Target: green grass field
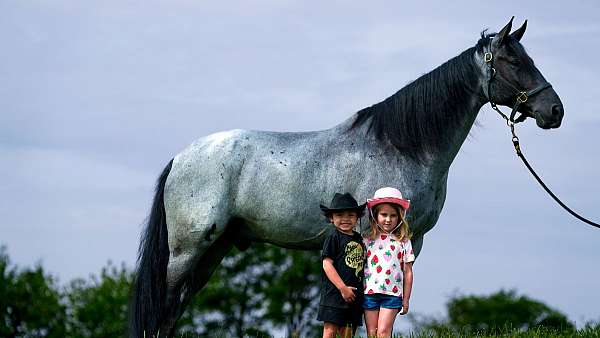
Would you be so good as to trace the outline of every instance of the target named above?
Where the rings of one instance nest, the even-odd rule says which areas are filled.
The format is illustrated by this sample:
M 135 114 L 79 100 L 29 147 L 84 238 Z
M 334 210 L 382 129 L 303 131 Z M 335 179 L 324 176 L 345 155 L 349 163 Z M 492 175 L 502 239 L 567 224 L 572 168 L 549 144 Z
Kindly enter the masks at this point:
M 557 330 L 541 328 L 536 328 L 523 331 L 508 329 L 500 330 L 494 333 L 463 332 L 447 329 L 439 328 L 435 331 L 431 330 L 418 332 L 413 332 L 406 334 L 394 334 L 392 338 L 476 338 L 506 337 L 529 338 L 560 338 L 583 337 L 600 338 L 600 323 L 593 325 L 589 325 L 582 329 L 574 331 L 570 330 L 561 331 Z M 249 338 L 268 338 L 268 336 L 246 336 Z M 213 337 L 229 337 L 226 335 L 220 335 L 217 331 Z M 182 335 L 181 338 L 197 338 L 192 335 Z M 356 338 L 366 338 L 358 335 L 357 334 Z M 298 337 L 301 338 L 312 338 L 314 337 Z M 314 338 L 321 338 L 319 336 Z
M 569 330 L 563 331 L 540 328 L 535 328 L 522 332 L 518 330 L 502 330 L 496 333 L 459 332 L 450 330 L 426 331 L 408 334 L 409 335 L 394 335 L 394 338 L 406 337 L 415 338 L 432 338 L 437 337 L 442 338 L 459 337 L 463 338 L 474 337 L 479 337 L 483 338 L 488 337 L 518 337 L 522 338 L 547 337 L 596 337 L 600 338 L 600 325 L 596 325 L 595 327 L 590 326 L 576 331 Z

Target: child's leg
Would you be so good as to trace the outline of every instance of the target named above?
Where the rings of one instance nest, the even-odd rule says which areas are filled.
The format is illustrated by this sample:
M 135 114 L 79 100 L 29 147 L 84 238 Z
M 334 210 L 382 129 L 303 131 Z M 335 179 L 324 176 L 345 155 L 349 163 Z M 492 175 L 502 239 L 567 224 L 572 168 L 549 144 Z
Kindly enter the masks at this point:
M 365 326 L 366 324 L 367 337 L 371 338 L 372 337 L 376 337 L 379 317 L 379 309 L 375 310 L 366 310 L 364 311 L 365 315 Z
M 354 328 L 351 326 L 344 326 L 346 327 L 341 327 L 339 331 L 340 337 L 341 338 L 351 338 L 354 336 L 355 328 Z
M 391 337 L 394 322 L 397 315 L 400 309 L 391 309 L 382 307 L 379 311 L 379 315 L 377 325 L 377 338 L 386 338 Z
M 358 326 L 353 326 L 352 329 L 352 336 L 350 337 L 354 337 L 356 334 L 356 332 L 358 328 Z
M 330 322 L 324 322 L 323 334 L 323 338 L 336 338 L 336 334 L 337 335 L 340 328 L 338 325 Z

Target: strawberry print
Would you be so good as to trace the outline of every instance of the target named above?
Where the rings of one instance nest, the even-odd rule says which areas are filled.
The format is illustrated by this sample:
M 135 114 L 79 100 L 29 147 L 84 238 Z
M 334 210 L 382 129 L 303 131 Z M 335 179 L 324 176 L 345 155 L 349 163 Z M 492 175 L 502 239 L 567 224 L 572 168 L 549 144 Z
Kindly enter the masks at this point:
M 366 294 L 384 294 L 398 296 L 402 296 L 403 282 L 402 263 L 415 261 L 410 240 L 399 241 L 394 235 L 386 234 L 379 234 L 375 241 L 365 237 L 365 242 L 368 250 L 365 250 L 365 255 L 370 263 L 365 265 L 364 272 L 365 279 L 364 288 Z
M 391 252 L 389 250 L 385 252 L 384 251 L 384 256 L 383 256 L 386 262 L 389 262 L 391 260 L 392 256 Z

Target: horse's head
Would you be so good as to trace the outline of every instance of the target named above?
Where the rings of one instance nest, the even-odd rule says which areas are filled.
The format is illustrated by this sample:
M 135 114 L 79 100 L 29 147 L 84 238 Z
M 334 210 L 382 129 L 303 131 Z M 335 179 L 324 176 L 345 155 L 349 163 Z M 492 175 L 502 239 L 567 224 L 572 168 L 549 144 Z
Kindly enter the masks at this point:
M 498 33 L 492 36 L 490 43 L 484 47 L 484 60 L 490 76 L 486 85 L 490 101 L 497 104 L 512 107 L 517 106 L 517 111 L 523 114 L 522 120 L 528 117 L 535 118 L 537 125 L 543 129 L 558 128 L 561 124 L 564 113 L 562 102 L 557 94 L 545 79 L 525 50 L 520 41 L 526 29 L 527 21 L 518 29 L 511 33 L 512 20 Z

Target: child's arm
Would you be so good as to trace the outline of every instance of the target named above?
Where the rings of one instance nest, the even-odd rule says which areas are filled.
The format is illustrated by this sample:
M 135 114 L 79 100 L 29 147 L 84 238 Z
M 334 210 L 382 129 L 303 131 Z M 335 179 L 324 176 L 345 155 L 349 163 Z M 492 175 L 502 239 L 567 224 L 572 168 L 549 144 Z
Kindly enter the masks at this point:
M 323 260 L 323 268 L 327 277 L 334 285 L 340 291 L 343 298 L 346 302 L 354 302 L 355 298 L 354 290 L 357 288 L 353 287 L 346 286 L 333 265 L 333 260 L 327 256 Z
M 409 301 L 411 294 L 413 282 L 413 272 L 412 268 L 413 262 L 408 262 L 403 264 L 403 272 L 404 276 L 403 283 L 403 306 L 400 315 L 403 315 L 409 312 Z

